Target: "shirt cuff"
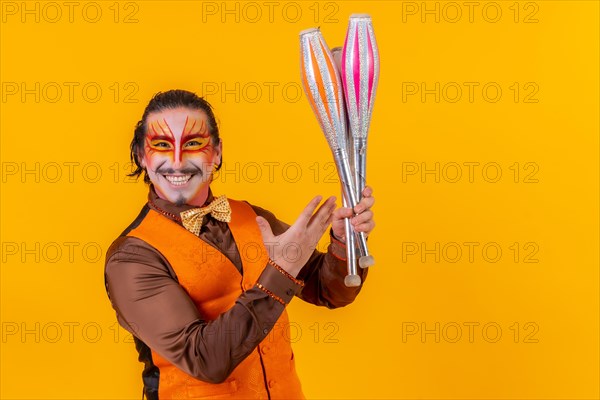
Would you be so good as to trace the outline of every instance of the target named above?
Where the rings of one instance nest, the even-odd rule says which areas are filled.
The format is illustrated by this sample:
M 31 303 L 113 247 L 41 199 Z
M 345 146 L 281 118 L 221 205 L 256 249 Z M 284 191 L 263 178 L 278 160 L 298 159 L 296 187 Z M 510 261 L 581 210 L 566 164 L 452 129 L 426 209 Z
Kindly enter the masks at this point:
M 297 284 L 283 274 L 270 264 L 267 265 L 256 282 L 260 284 L 265 288 L 284 301 L 286 305 L 290 303 L 294 296 L 301 290 L 301 286 Z
M 330 240 L 329 251 L 332 255 L 341 260 L 345 261 L 347 260 L 346 251 L 346 244 L 337 239 L 334 235 L 332 229 L 330 229 Z

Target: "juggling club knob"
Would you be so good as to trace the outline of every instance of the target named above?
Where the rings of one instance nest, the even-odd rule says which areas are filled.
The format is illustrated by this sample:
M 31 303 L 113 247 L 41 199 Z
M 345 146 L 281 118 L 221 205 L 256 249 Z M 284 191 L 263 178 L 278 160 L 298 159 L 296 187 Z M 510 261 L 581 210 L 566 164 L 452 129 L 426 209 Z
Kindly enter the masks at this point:
M 370 255 L 366 256 L 363 256 L 359 258 L 359 264 L 360 268 L 367 268 L 372 266 L 375 264 L 374 257 Z

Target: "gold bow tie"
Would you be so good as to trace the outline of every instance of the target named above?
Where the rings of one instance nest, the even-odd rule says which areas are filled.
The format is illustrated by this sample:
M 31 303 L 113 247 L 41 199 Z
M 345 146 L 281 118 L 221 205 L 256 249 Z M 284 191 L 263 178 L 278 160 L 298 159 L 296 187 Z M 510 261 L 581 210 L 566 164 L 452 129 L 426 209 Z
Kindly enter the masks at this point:
M 231 209 L 228 201 L 225 195 L 221 195 L 213 200 L 208 206 L 200 208 L 194 208 L 180 213 L 183 225 L 188 230 L 196 235 L 199 235 L 203 217 L 209 213 L 216 219 L 223 222 L 230 222 L 231 218 Z

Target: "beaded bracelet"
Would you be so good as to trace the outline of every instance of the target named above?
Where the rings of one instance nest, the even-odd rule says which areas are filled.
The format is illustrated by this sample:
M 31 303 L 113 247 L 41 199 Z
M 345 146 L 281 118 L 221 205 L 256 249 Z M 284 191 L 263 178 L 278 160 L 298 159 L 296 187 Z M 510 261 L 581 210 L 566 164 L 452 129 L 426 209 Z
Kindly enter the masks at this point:
M 257 287 L 274 299 L 280 303 L 285 306 L 286 303 L 285 302 L 282 298 L 276 295 L 271 291 L 265 287 L 261 284 L 257 282 L 256 285 Z
M 290 274 L 277 264 L 271 259 L 269 257 L 268 262 L 268 264 L 272 265 L 274 267 L 281 273 L 294 282 L 295 284 L 301 286 L 299 287 L 304 287 L 304 282 L 301 280 L 297 279 Z

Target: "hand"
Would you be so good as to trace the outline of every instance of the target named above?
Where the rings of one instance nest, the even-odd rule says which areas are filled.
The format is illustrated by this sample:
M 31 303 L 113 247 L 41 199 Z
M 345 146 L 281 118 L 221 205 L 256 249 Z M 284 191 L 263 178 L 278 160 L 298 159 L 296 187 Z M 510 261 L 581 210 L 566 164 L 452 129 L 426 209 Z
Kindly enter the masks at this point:
M 373 212 L 370 208 L 374 205 L 375 200 L 372 196 L 373 189 L 366 185 L 362 192 L 362 198 L 358 204 L 354 207 L 354 211 L 349 207 L 341 207 L 335 210 L 333 214 L 332 228 L 334 236 L 341 241 L 345 243 L 346 242 L 344 218 L 351 217 L 351 223 L 355 231 L 360 232 L 364 232 L 366 238 L 375 227 L 375 223 L 373 219 Z
M 268 250 L 270 258 L 295 278 L 311 256 L 318 242 L 332 221 L 335 207 L 335 197 L 328 198 L 319 208 L 315 214 L 315 210 L 323 196 L 317 196 L 310 201 L 294 223 L 288 230 L 279 236 L 275 236 L 272 231 L 269 224 L 264 218 L 260 216 L 256 218 L 264 243 Z

